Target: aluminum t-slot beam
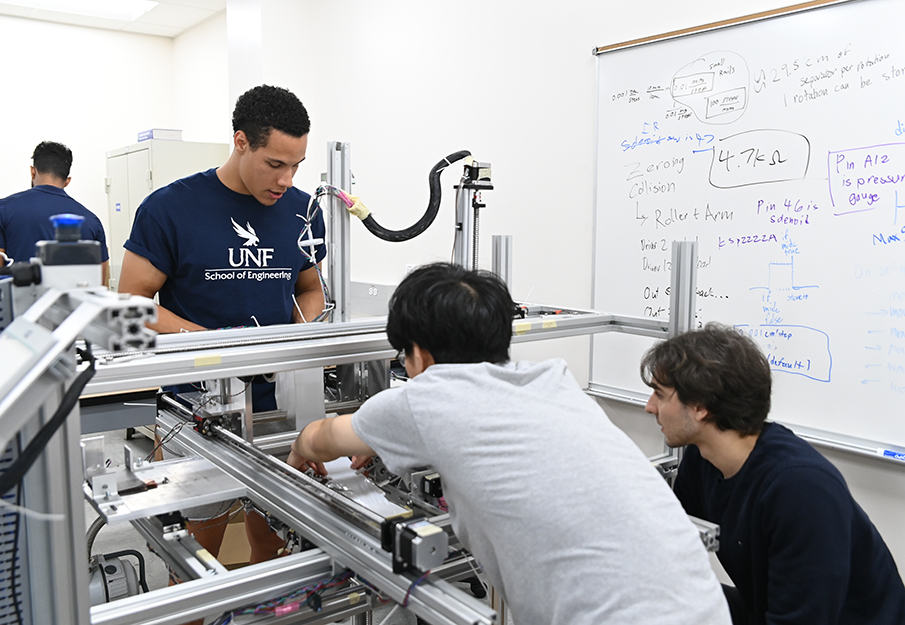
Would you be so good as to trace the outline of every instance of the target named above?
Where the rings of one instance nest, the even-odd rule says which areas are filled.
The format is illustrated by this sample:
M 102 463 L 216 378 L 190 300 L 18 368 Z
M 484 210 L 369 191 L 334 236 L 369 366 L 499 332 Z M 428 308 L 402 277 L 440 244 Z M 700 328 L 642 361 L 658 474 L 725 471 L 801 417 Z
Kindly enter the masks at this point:
M 107 362 L 101 362 L 85 393 L 100 394 L 208 379 L 234 377 L 391 358 L 397 352 L 390 346 L 385 333 L 386 318 L 326 325 L 304 324 L 226 331 L 215 331 L 158 336 L 158 346 L 153 350 L 137 351 L 121 358 L 111 354 Z M 555 307 L 531 306 L 541 312 L 513 321 L 513 343 L 517 343 L 607 332 L 623 332 L 658 338 L 667 338 L 667 322 L 648 318 L 614 315 L 591 310 L 565 309 L 558 314 Z
M 139 355 L 132 359 L 118 359 L 99 366 L 97 372 L 85 392 L 102 394 L 134 389 L 184 383 L 207 379 L 237 377 L 348 363 L 391 358 L 396 352 L 389 344 L 382 330 L 344 335 L 332 335 L 314 338 L 296 337 L 286 341 L 243 344 L 222 344 L 195 345 L 184 351 Z M 330 326 L 320 326 L 324 331 Z
M 558 310 L 552 307 L 527 305 L 529 310 L 537 307 L 542 311 L 537 314 L 530 314 L 522 319 L 516 319 L 513 323 L 513 343 L 518 343 L 599 333 L 620 332 L 656 338 L 667 338 L 668 324 L 664 321 L 643 317 L 638 317 L 610 314 L 592 310 L 566 309 L 559 313 L 552 312 Z
M 249 499 L 332 556 L 341 567 L 351 569 L 397 603 L 403 603 L 408 595 L 408 608 L 433 625 L 490 625 L 496 621 L 496 613 L 487 606 L 435 576 L 430 576 L 408 593 L 417 577 L 411 574 L 397 574 L 392 572 L 392 555 L 381 548 L 379 540 L 334 511 L 330 505 L 299 488 L 290 476 L 303 476 L 287 465 L 278 472 L 255 458 L 253 454 L 242 449 L 249 446 L 242 440 L 233 445 L 205 437 L 184 427 L 172 443 L 188 453 L 205 457 L 247 485 Z M 161 411 L 157 421 L 168 430 L 178 423 L 178 418 Z
M 108 312 L 115 310 L 138 317 L 135 335 L 152 342 L 153 333 L 145 329 L 144 322 L 156 320 L 156 309 L 148 298 L 87 291 L 68 294 L 49 288 L 39 299 L 13 322 L 0 340 L 3 345 L 3 355 L 11 357 L 6 370 L 0 377 L 0 389 L 7 383 L 11 384 L 0 399 L 0 449 L 5 449 L 9 441 L 33 415 L 34 410 L 42 404 L 48 393 L 40 381 L 50 379 L 57 382 L 67 379 L 75 372 L 75 362 L 66 356 L 76 339 L 94 333 L 110 338 Z M 43 336 L 40 346 L 34 344 L 34 337 Z M 14 329 L 20 333 L 21 339 L 12 338 Z
M 90 612 L 92 625 L 178 625 L 194 619 L 264 602 L 274 597 L 279 597 L 333 575 L 332 558 L 320 550 L 315 549 L 256 565 L 126 598 L 92 607 Z M 371 607 L 371 598 L 363 591 L 353 590 L 354 594 L 344 593 L 338 596 L 336 601 L 324 601 L 322 613 L 303 618 L 301 611 L 293 613 L 300 623 L 311 625 L 341 620 Z M 271 617 L 270 622 L 277 622 Z

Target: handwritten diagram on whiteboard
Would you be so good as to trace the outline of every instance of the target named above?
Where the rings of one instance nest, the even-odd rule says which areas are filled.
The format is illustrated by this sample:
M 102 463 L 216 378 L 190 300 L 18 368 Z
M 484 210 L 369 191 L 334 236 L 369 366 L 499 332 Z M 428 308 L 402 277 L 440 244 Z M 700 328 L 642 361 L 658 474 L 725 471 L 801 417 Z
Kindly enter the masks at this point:
M 826 7 L 715 31 L 600 54 L 595 308 L 618 313 L 665 319 L 669 313 L 670 244 L 674 240 L 698 240 L 697 322 L 718 321 L 736 326 L 761 344 L 774 372 L 774 418 L 842 434 L 905 445 L 905 41 L 895 25 L 905 23 L 905 2 L 870 0 Z M 600 384 L 643 391 L 636 364 L 650 340 L 606 335 L 594 339 L 593 380 Z

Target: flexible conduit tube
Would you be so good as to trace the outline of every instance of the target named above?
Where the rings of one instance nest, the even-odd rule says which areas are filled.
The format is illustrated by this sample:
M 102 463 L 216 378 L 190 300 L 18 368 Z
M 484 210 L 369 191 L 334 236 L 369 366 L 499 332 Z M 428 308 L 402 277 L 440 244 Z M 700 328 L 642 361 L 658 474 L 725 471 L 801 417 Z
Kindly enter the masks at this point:
M 429 182 L 430 194 L 428 207 L 424 215 L 412 226 L 403 230 L 396 231 L 387 229 L 378 224 L 372 215 L 368 215 L 362 222 L 369 231 L 377 237 L 390 242 L 401 242 L 409 240 L 421 234 L 430 226 L 438 214 L 441 197 L 440 175 L 444 169 L 453 163 L 471 155 L 470 151 L 461 151 L 451 154 L 436 164 L 431 170 L 429 176 Z

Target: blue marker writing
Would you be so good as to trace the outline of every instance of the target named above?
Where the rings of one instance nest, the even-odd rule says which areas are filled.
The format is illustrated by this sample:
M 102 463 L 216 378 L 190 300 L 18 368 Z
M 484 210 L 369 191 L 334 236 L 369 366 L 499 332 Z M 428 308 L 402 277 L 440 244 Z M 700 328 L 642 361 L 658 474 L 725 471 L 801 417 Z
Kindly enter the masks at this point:
M 905 452 L 901 452 L 879 448 L 877 450 L 878 455 L 900 461 L 905 462 Z

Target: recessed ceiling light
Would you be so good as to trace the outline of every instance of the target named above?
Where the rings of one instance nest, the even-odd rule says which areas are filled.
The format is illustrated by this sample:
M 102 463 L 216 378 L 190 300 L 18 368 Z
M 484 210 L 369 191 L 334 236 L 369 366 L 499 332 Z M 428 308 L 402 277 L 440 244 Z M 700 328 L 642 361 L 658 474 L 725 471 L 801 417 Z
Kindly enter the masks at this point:
M 152 0 L 4 0 L 5 3 L 37 9 L 41 9 L 79 15 L 125 21 L 132 21 L 140 17 L 160 3 Z

